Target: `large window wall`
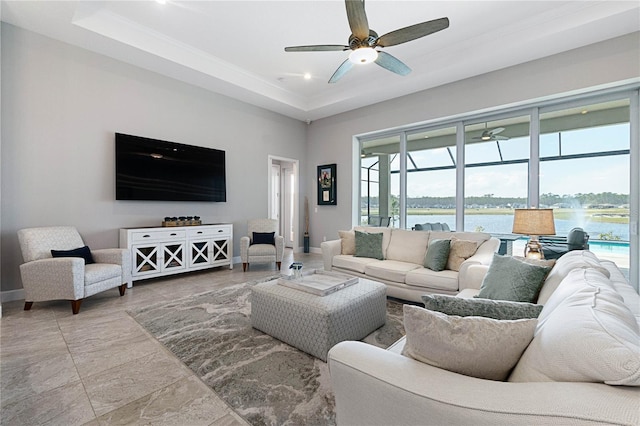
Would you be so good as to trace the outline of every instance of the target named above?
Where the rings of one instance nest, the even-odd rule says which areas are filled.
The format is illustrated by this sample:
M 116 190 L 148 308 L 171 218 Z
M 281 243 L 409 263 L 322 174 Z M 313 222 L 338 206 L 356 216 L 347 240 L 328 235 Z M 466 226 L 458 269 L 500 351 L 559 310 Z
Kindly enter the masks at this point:
M 632 145 L 639 143 L 633 130 L 639 118 L 630 113 L 638 99 L 637 90 L 623 93 L 601 95 L 547 105 L 533 105 L 526 108 L 433 123 L 360 139 L 361 164 L 361 224 L 369 223 L 369 216 L 389 216 L 391 226 L 412 229 L 417 223 L 434 222 L 447 223 L 451 229 L 488 232 L 494 234 L 511 234 L 514 208 L 549 207 L 554 209 L 557 236 L 566 236 L 572 227 L 582 227 L 590 235 L 590 248 L 602 258 L 614 260 L 622 269 L 630 267 L 631 225 L 636 222 L 630 220 L 630 204 L 638 203 L 637 194 L 631 196 Z

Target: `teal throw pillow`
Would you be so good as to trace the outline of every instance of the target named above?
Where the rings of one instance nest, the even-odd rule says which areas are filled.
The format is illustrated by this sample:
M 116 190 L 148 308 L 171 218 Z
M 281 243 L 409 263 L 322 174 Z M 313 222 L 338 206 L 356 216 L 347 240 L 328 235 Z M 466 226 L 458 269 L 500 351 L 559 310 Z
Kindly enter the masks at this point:
M 362 257 L 373 258 L 383 260 L 384 258 L 382 250 L 382 245 L 383 233 L 366 233 L 355 230 L 355 257 Z
M 477 316 L 501 320 L 511 320 L 537 318 L 542 310 L 543 305 L 529 303 L 473 298 L 464 298 L 445 295 L 423 295 L 422 298 L 426 309 L 443 313 L 449 315 L 464 316 Z
M 478 298 L 503 300 L 533 303 L 536 301 L 541 288 L 547 275 L 552 267 L 531 264 L 514 257 L 494 254 L 492 262 L 482 282 Z
M 448 260 L 450 248 L 450 240 L 446 239 L 435 239 L 429 242 L 425 256 L 424 263 L 424 267 L 425 267 L 434 271 L 441 271 L 445 269 Z

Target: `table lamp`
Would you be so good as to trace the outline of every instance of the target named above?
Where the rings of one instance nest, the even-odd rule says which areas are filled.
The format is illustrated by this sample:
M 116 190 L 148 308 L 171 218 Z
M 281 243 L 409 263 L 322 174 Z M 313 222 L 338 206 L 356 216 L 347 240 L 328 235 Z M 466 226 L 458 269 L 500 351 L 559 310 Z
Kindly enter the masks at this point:
M 529 241 L 525 248 L 524 254 L 526 258 L 544 259 L 544 255 L 538 237 L 542 235 L 555 235 L 555 229 L 553 213 L 553 209 L 515 209 L 512 233 L 517 234 L 529 235 Z

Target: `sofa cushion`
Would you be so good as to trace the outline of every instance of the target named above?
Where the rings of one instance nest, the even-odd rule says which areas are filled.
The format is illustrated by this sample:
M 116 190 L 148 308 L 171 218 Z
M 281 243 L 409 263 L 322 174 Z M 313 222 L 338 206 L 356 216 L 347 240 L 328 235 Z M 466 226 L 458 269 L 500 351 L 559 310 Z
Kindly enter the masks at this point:
M 382 234 L 382 249 L 383 255 L 386 259 L 386 254 L 388 246 L 390 241 L 392 228 L 386 227 L 357 226 L 352 229 L 355 231 L 377 234 Z
M 584 250 L 577 250 L 568 252 L 558 259 L 546 279 L 540 292 L 537 303 L 544 305 L 565 277 L 573 270 L 577 268 L 592 268 L 599 269 L 605 276 L 609 277 L 610 273 L 606 268 L 602 266 L 598 258 L 592 252 Z
M 459 289 L 458 276 L 458 272 L 455 271 L 445 270 L 437 272 L 423 267 L 412 270 L 406 273 L 405 282 L 408 285 L 432 289 L 439 289 L 449 291 L 456 291 Z
M 476 241 L 458 239 L 454 235 L 451 239 L 449 255 L 446 267 L 448 270 L 459 271 L 461 266 L 464 261 L 475 254 L 479 245 Z
M 377 278 L 389 281 L 404 283 L 407 272 L 422 267 L 413 263 L 390 260 L 382 261 L 365 265 L 365 274 L 369 277 L 373 279 Z
M 467 316 L 477 316 L 491 318 L 499 320 L 512 320 L 526 318 L 537 318 L 542 310 L 543 306 L 534 304 L 499 300 L 481 299 L 466 299 L 462 297 L 458 297 L 445 295 L 423 295 L 422 298 L 426 309 L 441 312 L 448 315 Z
M 339 236 L 341 241 L 341 255 L 355 255 L 355 233 L 354 229 L 349 231 L 338 231 Z
M 445 269 L 448 260 L 450 248 L 450 240 L 446 239 L 435 239 L 430 241 L 424 259 L 424 267 L 425 267 L 434 271 L 441 271 Z
M 478 246 L 491 238 L 491 234 L 480 232 L 459 232 L 431 231 L 429 235 L 430 240 L 437 239 L 450 239 L 454 237 L 461 240 L 474 241 L 478 242 Z
M 402 229 L 392 229 L 390 241 L 386 253 L 385 259 L 401 261 L 423 265 L 425 255 L 429 241 L 429 233 L 423 232 L 418 232 Z
M 382 250 L 382 243 L 383 235 L 380 233 L 370 233 L 355 231 L 355 257 L 363 257 L 372 258 L 380 260 L 385 259 Z
M 533 340 L 518 363 L 509 380 L 516 382 L 558 381 L 567 382 L 601 382 L 612 385 L 640 386 L 640 329 L 631 311 L 625 304 L 623 299 L 612 287 L 607 277 L 596 269 L 575 269 L 562 281 L 541 312 Z
M 551 269 L 551 267 L 531 264 L 521 259 L 506 255 L 502 255 L 495 253 L 491 264 L 483 280 L 478 297 L 488 299 L 506 300 L 510 301 L 531 303 L 536 301 L 539 292 L 545 278 Z
M 373 263 L 382 262 L 376 259 L 363 257 L 357 257 L 349 255 L 337 255 L 333 257 L 332 264 L 333 267 L 340 268 L 359 273 L 364 274 L 366 265 Z
M 417 306 L 404 305 L 404 325 L 406 332 L 406 343 L 402 353 L 417 360 L 440 368 L 474 377 L 493 380 L 505 380 L 525 349 L 532 339 L 537 319 L 522 319 L 510 321 L 501 321 L 488 318 L 449 316 L 440 312 L 431 311 Z
M 95 263 L 89 247 L 85 245 L 85 246 L 74 249 L 68 250 L 52 250 L 50 251 L 53 258 L 74 257 L 82 258 L 86 265 Z

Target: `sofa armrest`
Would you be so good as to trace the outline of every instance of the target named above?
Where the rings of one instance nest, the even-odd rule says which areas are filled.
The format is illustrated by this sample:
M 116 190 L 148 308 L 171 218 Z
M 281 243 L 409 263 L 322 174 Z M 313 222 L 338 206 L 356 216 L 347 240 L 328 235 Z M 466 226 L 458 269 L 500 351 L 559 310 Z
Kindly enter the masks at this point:
M 487 273 L 489 266 L 480 264 L 476 264 L 474 265 L 469 265 L 465 272 L 464 277 L 459 277 L 459 290 L 461 291 L 465 289 L 472 289 L 479 290 L 483 281 L 483 280 Z
M 127 283 L 128 288 L 132 287 L 131 255 L 129 249 L 114 248 L 100 249 L 90 251 L 96 263 L 116 264 L 122 266 L 122 284 Z
M 425 364 L 399 354 L 360 342 L 349 341 L 340 343 L 332 348 L 328 355 L 332 386 L 336 402 L 337 422 L 342 425 L 363 424 L 371 425 L 450 424 L 490 424 L 494 425 L 587 423 L 622 424 L 638 424 L 640 417 L 637 407 L 640 388 L 625 387 L 591 383 L 546 382 L 526 383 L 499 382 L 465 376 Z
M 321 242 L 321 247 L 325 271 L 332 271 L 332 261 L 334 256 L 341 254 L 341 239 L 327 241 Z
M 493 255 L 498 251 L 500 244 L 500 240 L 494 237 L 492 237 L 485 241 L 479 246 L 474 255 L 467 259 L 461 264 L 458 277 L 458 283 L 462 282 L 466 280 L 467 270 L 472 265 L 490 265 L 493 259 Z
M 25 301 L 35 302 L 60 299 L 63 300 L 76 300 L 84 298 L 84 280 L 85 264 L 83 259 L 74 257 L 65 257 L 63 258 L 51 258 L 36 260 L 23 264 L 19 267 L 23 286 L 25 293 Z

